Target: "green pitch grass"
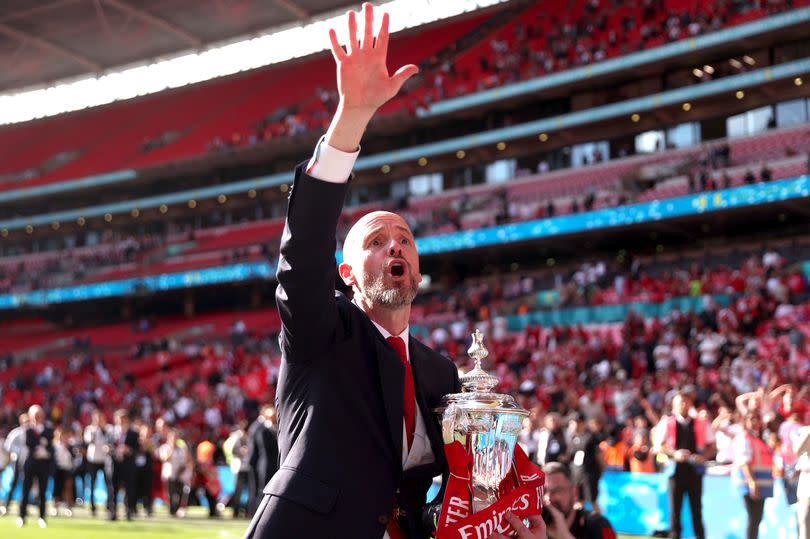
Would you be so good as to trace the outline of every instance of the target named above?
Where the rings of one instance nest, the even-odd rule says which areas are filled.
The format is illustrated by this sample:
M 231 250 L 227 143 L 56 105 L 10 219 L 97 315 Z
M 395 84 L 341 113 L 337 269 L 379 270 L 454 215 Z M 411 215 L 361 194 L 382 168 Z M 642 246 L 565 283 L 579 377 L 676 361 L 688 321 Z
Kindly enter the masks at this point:
M 38 527 L 34 507 L 29 508 L 29 515 L 24 528 L 16 528 L 17 507 L 14 506 L 9 514 L 0 518 L 0 538 L 21 539 L 210 539 L 241 539 L 249 521 L 243 519 L 237 520 L 230 519 L 230 510 L 226 510 L 227 517 L 213 520 L 208 519 L 206 511 L 200 508 L 190 508 L 188 515 L 184 519 L 171 518 L 164 508 L 157 509 L 154 518 L 139 517 L 132 522 L 122 521 L 110 522 L 99 513 L 97 518 L 90 517 L 88 511 L 77 507 L 72 518 L 60 517 L 48 517 L 46 530 Z M 619 539 L 646 539 L 641 537 L 618 535 Z
M 112 538 L 135 539 L 240 539 L 247 528 L 249 522 L 244 519 L 234 520 L 230 518 L 230 510 L 226 511 L 227 517 L 212 520 L 207 518 L 207 511 L 198 507 L 190 508 L 188 515 L 182 519 L 170 517 L 165 509 L 159 507 L 152 518 L 140 517 L 129 523 L 119 515 L 119 520 L 114 522 L 108 521 L 105 513 L 94 518 L 89 515 L 89 511 L 82 508 L 76 508 L 73 517 L 47 517 L 47 529 L 40 529 L 37 524 L 38 516 L 34 507 L 29 507 L 29 515 L 24 528 L 16 528 L 18 510 L 15 504 L 9 514 L 0 519 L 0 537 L 12 539 L 104 539 Z

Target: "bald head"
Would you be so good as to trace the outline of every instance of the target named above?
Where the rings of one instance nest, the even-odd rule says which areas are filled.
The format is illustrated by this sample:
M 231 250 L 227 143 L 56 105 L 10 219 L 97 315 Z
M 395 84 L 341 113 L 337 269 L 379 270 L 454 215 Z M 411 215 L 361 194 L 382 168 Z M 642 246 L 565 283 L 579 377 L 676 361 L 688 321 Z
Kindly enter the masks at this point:
M 384 211 L 376 211 L 365 215 L 354 224 L 347 235 L 343 249 L 343 262 L 339 267 L 339 272 L 345 284 L 352 287 L 356 293 L 365 298 L 365 304 L 397 309 L 410 305 L 416 294 L 421 278 L 419 271 L 419 262 L 413 234 L 404 219 L 395 213 Z
M 363 216 L 355 222 L 349 231 L 344 242 L 342 253 L 344 262 L 351 264 L 357 260 L 357 257 L 362 250 L 364 241 L 366 234 L 377 226 L 385 223 L 390 222 L 406 230 L 412 237 L 413 235 L 406 221 L 400 216 L 394 213 L 386 211 L 374 211 Z

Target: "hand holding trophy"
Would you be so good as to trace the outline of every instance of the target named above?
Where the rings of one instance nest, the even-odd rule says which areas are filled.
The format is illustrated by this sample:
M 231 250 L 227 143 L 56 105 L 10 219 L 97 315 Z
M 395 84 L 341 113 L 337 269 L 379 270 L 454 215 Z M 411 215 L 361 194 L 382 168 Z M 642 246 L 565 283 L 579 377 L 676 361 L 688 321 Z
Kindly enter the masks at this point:
M 483 334 L 476 330 L 468 353 L 475 361 L 474 369 L 461 377 L 464 392 L 447 395 L 435 411 L 440 414 L 446 454 L 450 472 L 440 513 L 436 523 L 436 539 L 486 539 L 517 531 L 518 537 L 545 537 L 545 529 L 540 514 L 542 510 L 544 475 L 528 458 L 516 442 L 523 420 L 530 412 L 521 408 L 512 396 L 492 392 L 499 380 L 482 369 L 481 362 L 489 354 L 483 343 Z M 519 519 L 530 517 L 531 529 L 527 528 Z

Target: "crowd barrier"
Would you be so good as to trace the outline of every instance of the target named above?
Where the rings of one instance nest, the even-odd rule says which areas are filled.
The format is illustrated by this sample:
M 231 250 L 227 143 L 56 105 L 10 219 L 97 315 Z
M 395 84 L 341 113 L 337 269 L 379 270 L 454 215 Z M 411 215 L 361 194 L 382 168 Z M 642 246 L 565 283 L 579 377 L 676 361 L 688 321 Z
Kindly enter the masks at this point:
M 650 536 L 657 532 L 669 529 L 670 514 L 668 498 L 668 477 L 663 474 L 642 474 L 608 471 L 604 475 L 600 484 L 599 504 L 617 531 L 625 534 Z M 703 482 L 703 495 L 702 502 L 705 537 L 713 539 L 744 539 L 747 520 L 742 497 L 733 486 L 728 475 L 705 475 Z M 797 537 L 797 528 L 795 506 L 788 506 L 781 480 L 775 482 L 774 497 L 766 500 L 764 516 L 759 531 L 759 539 L 792 539 Z M 682 515 L 683 539 L 694 537 L 688 500 L 684 500 Z
M 669 528 L 668 478 L 663 474 L 642 474 L 609 471 L 604 474 L 600 483 L 599 504 L 617 532 L 630 535 L 649 536 Z M 744 538 L 747 519 L 742 498 L 733 486 L 728 475 L 708 475 L 704 478 L 702 503 L 706 537 L 713 539 L 740 539 Z M 764 516 L 759 531 L 759 539 L 792 539 L 797 537 L 796 508 L 787 504 L 781 481 L 775 481 L 774 497 L 766 500 Z M 234 490 L 234 477 L 229 468 L 221 466 L 219 472 L 223 496 L 230 496 Z M 682 514 L 683 532 L 682 538 L 686 539 L 694 537 L 688 501 L 684 501 Z M 11 468 L 7 468 L 0 476 L 0 499 L 4 500 L 11 481 Z M 105 504 L 107 499 L 106 486 L 98 476 L 96 495 L 97 504 Z M 439 490 L 435 483 L 428 495 L 429 500 L 433 499 Z M 19 499 L 21 485 L 18 485 L 13 499 Z M 89 489 L 84 493 L 85 500 L 89 493 Z

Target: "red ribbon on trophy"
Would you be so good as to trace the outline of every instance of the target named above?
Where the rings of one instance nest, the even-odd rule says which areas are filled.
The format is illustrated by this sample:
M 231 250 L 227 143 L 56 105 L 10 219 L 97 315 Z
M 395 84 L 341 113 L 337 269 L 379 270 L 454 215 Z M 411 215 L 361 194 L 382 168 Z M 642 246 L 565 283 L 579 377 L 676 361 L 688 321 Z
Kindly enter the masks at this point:
M 511 525 L 504 518 L 505 514 L 510 511 L 520 518 L 541 514 L 543 505 L 543 488 L 545 477 L 542 471 L 530 461 L 519 445 L 515 446 L 512 470 L 502 482 L 499 488 L 498 501 L 478 513 L 472 513 L 472 460 L 458 440 L 444 446 L 450 473 L 446 487 L 436 532 L 436 539 L 486 539 L 494 532 L 508 534 L 513 531 Z

